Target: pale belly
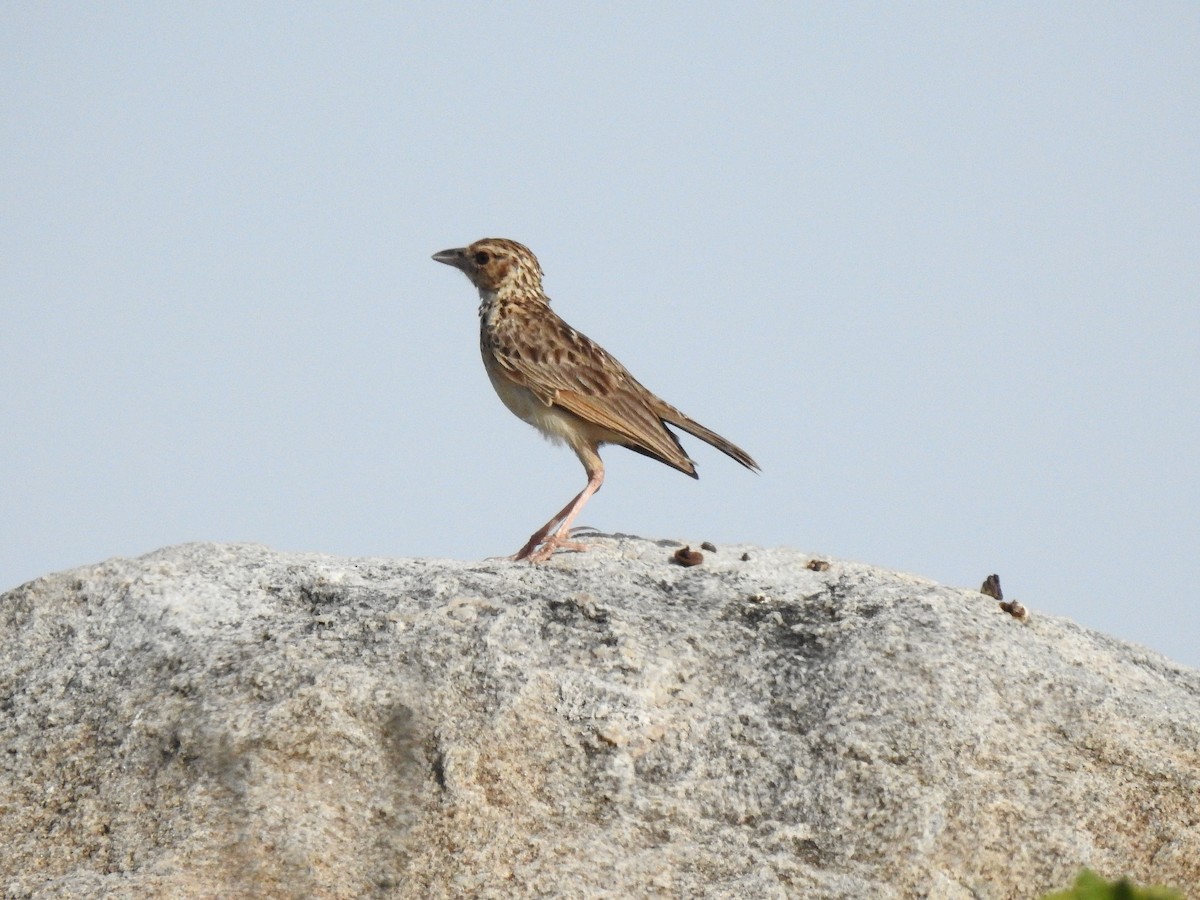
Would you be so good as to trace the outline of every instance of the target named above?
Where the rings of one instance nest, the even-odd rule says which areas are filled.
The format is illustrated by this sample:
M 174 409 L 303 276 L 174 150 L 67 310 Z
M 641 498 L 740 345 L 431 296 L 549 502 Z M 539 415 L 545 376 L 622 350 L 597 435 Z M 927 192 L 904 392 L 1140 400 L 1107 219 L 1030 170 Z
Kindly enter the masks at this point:
M 551 441 L 565 443 L 575 446 L 587 424 L 574 414 L 562 408 L 544 403 L 529 389 L 516 384 L 494 370 L 485 357 L 485 368 L 494 389 L 506 407 L 519 418 L 534 427 Z

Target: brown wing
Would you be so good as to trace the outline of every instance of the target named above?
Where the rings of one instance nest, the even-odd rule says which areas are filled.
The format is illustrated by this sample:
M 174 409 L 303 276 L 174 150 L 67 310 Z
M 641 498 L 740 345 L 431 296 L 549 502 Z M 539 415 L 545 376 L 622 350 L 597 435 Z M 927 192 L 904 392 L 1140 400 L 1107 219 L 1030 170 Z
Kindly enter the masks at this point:
M 622 437 L 616 443 L 660 461 L 694 477 L 696 476 L 694 463 L 686 454 L 677 437 L 631 392 L 620 390 L 603 398 L 584 395 L 569 391 L 560 391 L 555 399 L 558 404 L 579 416 Z
M 555 404 L 612 433 L 616 442 L 696 477 L 694 465 L 664 421 L 675 424 L 723 451 L 748 468 L 757 469 L 757 465 L 745 452 L 674 408 L 643 387 L 618 361 L 597 344 L 569 326 L 546 306 L 539 303 L 535 309 L 510 310 L 489 333 L 491 353 L 508 375 L 534 392 L 544 403 Z

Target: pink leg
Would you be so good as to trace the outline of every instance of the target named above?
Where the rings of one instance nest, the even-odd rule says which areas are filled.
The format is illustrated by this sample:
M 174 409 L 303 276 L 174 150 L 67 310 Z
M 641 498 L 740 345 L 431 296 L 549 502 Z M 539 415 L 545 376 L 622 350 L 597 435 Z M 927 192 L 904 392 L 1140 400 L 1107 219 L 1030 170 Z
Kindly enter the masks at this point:
M 589 481 L 582 491 L 529 539 L 525 546 L 512 557 L 515 560 L 528 560 L 535 563 L 545 561 L 558 549 L 584 550 L 586 546 L 569 540 L 571 525 L 587 501 L 603 484 L 604 469 L 597 456 L 595 468 L 588 466 Z M 562 522 L 554 534 L 547 537 L 556 524 Z

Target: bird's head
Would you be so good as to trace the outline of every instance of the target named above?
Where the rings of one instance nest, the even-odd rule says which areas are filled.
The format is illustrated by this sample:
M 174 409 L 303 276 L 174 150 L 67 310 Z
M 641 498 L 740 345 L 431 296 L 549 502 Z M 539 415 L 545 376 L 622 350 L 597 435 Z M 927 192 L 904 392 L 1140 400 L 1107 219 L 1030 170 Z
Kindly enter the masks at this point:
M 516 290 L 541 294 L 542 270 L 534 254 L 524 245 L 511 240 L 496 238 L 486 238 L 477 241 L 466 247 L 450 249 L 433 254 L 432 259 L 459 269 L 465 274 L 482 294 L 501 294 Z

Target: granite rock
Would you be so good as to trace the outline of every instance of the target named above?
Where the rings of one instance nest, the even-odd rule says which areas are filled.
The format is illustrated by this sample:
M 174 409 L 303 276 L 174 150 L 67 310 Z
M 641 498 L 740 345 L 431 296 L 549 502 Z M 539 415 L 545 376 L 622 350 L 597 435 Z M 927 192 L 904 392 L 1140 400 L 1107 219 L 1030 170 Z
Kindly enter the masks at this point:
M 8 898 L 125 897 L 224 898 L 631 897 L 1026 898 L 1070 883 L 1079 867 L 1192 889 L 1200 883 L 1200 674 L 1141 648 L 1037 612 L 1022 624 L 978 592 L 836 559 L 821 572 L 799 551 L 724 545 L 691 568 L 672 564 L 676 543 L 599 534 L 587 554 L 560 554 L 541 568 L 504 561 L 357 559 L 275 552 L 257 545 L 191 544 L 44 577 L 0 596 L 4 643 L 0 656 L 0 886 Z

